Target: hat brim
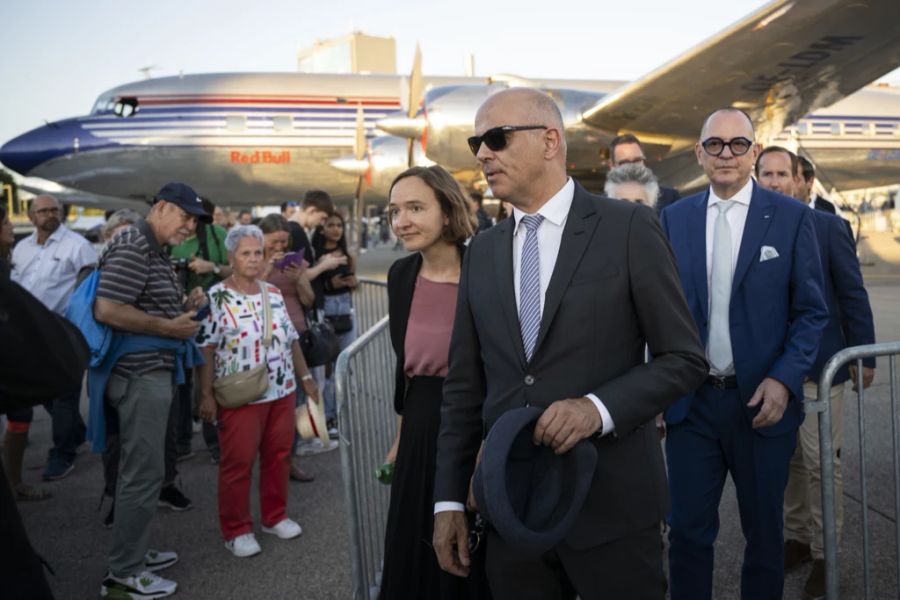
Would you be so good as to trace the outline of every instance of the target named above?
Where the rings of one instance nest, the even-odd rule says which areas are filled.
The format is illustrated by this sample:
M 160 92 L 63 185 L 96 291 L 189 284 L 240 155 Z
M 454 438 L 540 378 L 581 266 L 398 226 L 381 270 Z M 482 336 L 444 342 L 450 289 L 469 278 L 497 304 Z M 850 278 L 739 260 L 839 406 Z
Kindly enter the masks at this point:
M 544 410 L 536 407 L 524 407 L 504 413 L 493 426 L 486 439 L 481 462 L 475 473 L 473 492 L 483 514 L 507 543 L 518 548 L 525 553 L 537 556 L 551 549 L 564 540 L 581 510 L 593 480 L 597 457 L 596 448 L 590 441 L 583 440 L 567 453 L 559 457 L 560 469 L 568 465 L 578 476 L 574 477 L 573 486 L 565 496 L 569 498 L 565 513 L 545 529 L 537 531 L 529 528 L 516 513 L 507 488 L 507 463 L 513 443 L 522 430 L 536 422 Z
M 318 437 L 327 446 L 330 442 L 327 427 L 327 423 L 323 408 L 321 394 L 319 394 L 319 403 L 315 402 L 312 398 L 307 398 L 307 401 L 297 409 L 296 422 L 297 430 L 303 440 L 308 440 Z
M 190 215 L 198 217 L 212 217 L 204 208 L 202 204 L 183 204 L 174 200 L 171 200 L 161 196 L 154 196 L 154 202 L 165 201 L 179 207 Z

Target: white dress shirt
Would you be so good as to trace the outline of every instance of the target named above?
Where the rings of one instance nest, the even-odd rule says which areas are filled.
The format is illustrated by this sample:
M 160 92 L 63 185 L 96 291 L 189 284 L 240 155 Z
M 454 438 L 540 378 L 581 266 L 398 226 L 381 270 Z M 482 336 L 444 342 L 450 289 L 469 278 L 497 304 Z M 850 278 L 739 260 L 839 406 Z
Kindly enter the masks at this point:
M 62 315 L 74 286 L 78 272 L 85 266 L 98 263 L 98 255 L 90 243 L 82 236 L 69 230 L 65 225 L 60 225 L 54 233 L 41 245 L 37 243 L 37 232 L 20 241 L 13 249 L 11 279 L 23 287 L 36 297 L 49 309 Z
M 545 297 L 557 259 L 567 218 L 574 196 L 574 181 L 569 177 L 566 184 L 536 212 L 544 217 L 537 231 L 540 260 L 540 308 L 543 315 Z M 514 207 L 513 216 L 516 226 L 513 239 L 513 262 L 514 286 L 517 310 L 520 306 L 519 289 L 520 276 L 519 263 L 527 232 L 526 228 L 521 222 L 526 213 Z M 614 423 L 608 410 L 599 398 L 593 393 L 584 394 L 593 402 L 601 416 L 602 422 L 601 436 L 614 431 Z M 435 503 L 434 513 L 448 511 L 464 511 L 464 505 L 457 502 L 440 501 Z
M 719 211 L 715 204 L 721 200 L 726 200 L 736 203 L 725 214 L 731 231 L 732 249 L 731 265 L 733 274 L 736 266 L 753 191 L 753 182 L 751 178 L 746 185 L 729 199 L 719 198 L 711 187 L 709 193 L 706 223 L 706 262 L 708 301 L 708 310 L 710 309 L 712 264 L 715 224 Z M 734 375 L 733 365 L 729 372 L 725 373 L 714 372 L 715 375 Z

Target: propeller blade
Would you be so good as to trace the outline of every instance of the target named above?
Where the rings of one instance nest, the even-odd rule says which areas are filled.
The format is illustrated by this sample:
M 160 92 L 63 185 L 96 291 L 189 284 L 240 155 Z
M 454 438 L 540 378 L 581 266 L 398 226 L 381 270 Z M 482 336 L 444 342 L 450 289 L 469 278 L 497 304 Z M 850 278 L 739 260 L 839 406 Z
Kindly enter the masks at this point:
M 409 80 L 409 95 L 407 105 L 407 117 L 411 118 L 415 117 L 418 111 L 419 104 L 423 94 L 424 88 L 422 69 L 422 60 L 421 49 L 417 42 L 412 69 Z
M 354 153 L 357 160 L 362 160 L 365 156 L 367 148 L 366 147 L 366 136 L 364 114 L 363 109 L 361 104 L 358 103 L 356 117 L 356 134 L 354 142 Z

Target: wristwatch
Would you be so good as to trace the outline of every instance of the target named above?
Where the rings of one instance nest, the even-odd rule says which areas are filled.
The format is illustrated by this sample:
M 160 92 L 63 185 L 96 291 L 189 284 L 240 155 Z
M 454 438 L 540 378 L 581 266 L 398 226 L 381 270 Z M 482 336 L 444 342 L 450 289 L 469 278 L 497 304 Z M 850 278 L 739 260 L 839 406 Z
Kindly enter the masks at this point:
M 220 266 L 219 265 L 214 263 L 214 265 L 212 271 L 215 275 L 219 276 L 221 272 Z

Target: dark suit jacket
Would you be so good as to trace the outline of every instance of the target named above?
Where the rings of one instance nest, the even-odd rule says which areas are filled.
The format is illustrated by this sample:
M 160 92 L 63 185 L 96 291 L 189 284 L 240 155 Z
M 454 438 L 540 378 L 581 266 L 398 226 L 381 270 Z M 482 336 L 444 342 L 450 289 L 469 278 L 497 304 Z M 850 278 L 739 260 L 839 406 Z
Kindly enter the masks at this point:
M 808 376 L 817 382 L 825 364 L 833 355 L 846 347 L 875 343 L 873 316 L 856 255 L 853 241 L 847 231 L 845 220 L 822 211 L 813 211 L 824 280 L 824 292 L 829 314 L 828 320 L 824 329 L 817 356 Z M 846 381 L 849 377 L 848 369 L 844 366 L 836 373 L 833 383 L 837 384 Z M 875 367 L 875 358 L 864 359 L 865 366 Z
M 802 420 L 802 384 L 813 362 L 828 315 L 823 295 L 823 281 L 814 228 L 814 212 L 797 200 L 763 189 L 755 181 L 733 279 L 730 307 L 730 330 L 735 369 L 741 398 L 746 404 L 764 378 L 771 377 L 783 383 L 791 392 L 792 398 L 780 423 L 757 431 L 763 435 L 778 435 L 797 428 Z M 708 340 L 709 298 L 706 259 L 706 225 L 709 189 L 702 193 L 683 199 L 663 212 L 662 224 L 674 249 L 685 294 L 702 340 Z M 687 414 L 694 396 L 693 391 L 665 412 L 667 423 L 680 423 Z M 773 247 L 778 254 L 777 258 L 761 261 L 762 246 Z M 761 405 L 746 409 L 748 418 L 753 419 Z
M 654 212 L 647 206 L 591 195 L 576 183 L 573 202 L 565 225 L 558 257 L 547 289 L 539 334 L 531 361 L 525 361 L 513 284 L 512 250 L 515 219 L 507 219 L 473 238 L 464 259 L 442 408 L 436 471 L 435 500 L 464 502 L 480 441 L 502 413 L 526 405 L 545 407 L 558 400 L 593 393 L 604 402 L 615 425 L 615 435 L 591 438 L 599 453 L 592 486 L 582 510 L 566 540 L 574 549 L 590 547 L 657 524 L 668 511 L 668 493 L 658 435 L 654 426 L 644 426 L 669 404 L 699 385 L 708 372 L 702 349 L 681 291 L 673 258 Z M 645 344 L 649 346 L 655 360 L 645 365 Z
M 681 198 L 677 189 L 665 187 L 660 187 L 660 194 L 656 204 L 657 212 L 661 213 L 662 210 Z
M 836 208 L 834 204 L 830 202 L 827 198 L 821 197 L 817 197 L 815 200 L 814 208 L 834 215 L 836 214 Z

